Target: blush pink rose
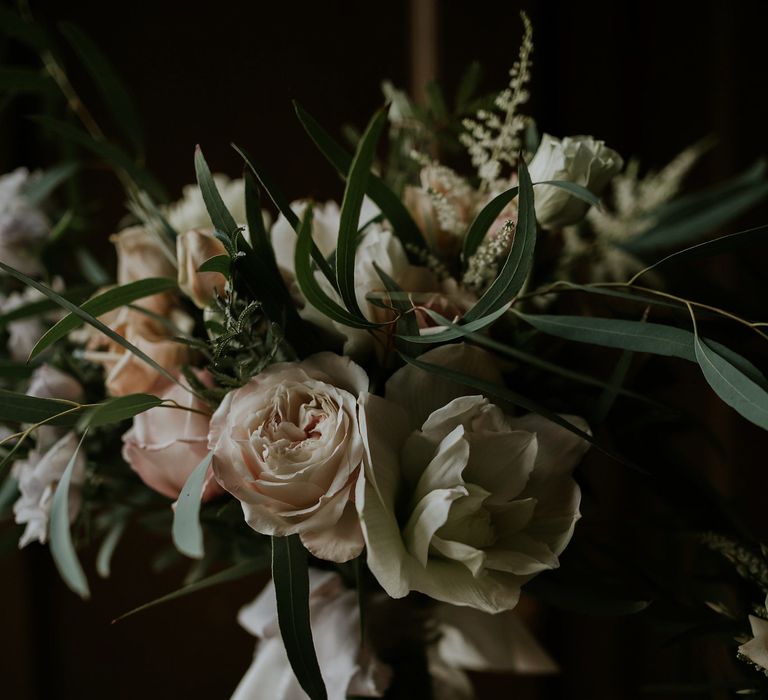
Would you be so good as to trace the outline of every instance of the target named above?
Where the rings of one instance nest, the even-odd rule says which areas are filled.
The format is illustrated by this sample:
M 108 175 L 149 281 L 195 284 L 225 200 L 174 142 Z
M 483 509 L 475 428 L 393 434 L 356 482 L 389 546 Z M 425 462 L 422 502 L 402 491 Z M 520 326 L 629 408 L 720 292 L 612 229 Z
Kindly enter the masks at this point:
M 133 426 L 123 437 L 123 458 L 150 488 L 170 498 L 177 499 L 189 475 L 208 453 L 209 408 L 207 404 L 182 386 L 161 377 L 153 388 L 155 395 L 167 401 L 176 403 L 183 408 L 158 407 L 137 415 L 133 418 Z M 209 473 L 203 495 L 203 501 L 222 495 L 223 491 Z M 210 375 L 204 372 L 196 372 L 201 381 L 210 384 Z
M 241 501 L 246 520 L 253 529 L 263 534 L 279 536 L 299 534 L 304 545 L 317 557 L 336 562 L 348 561 L 359 554 L 364 546 L 354 503 L 354 488 L 361 471 L 364 449 L 358 422 L 358 399 L 368 388 L 368 377 L 362 369 L 348 358 L 324 351 L 300 362 L 274 364 L 226 397 L 211 419 L 209 445 L 214 451 L 213 469 L 217 479 L 224 488 Z

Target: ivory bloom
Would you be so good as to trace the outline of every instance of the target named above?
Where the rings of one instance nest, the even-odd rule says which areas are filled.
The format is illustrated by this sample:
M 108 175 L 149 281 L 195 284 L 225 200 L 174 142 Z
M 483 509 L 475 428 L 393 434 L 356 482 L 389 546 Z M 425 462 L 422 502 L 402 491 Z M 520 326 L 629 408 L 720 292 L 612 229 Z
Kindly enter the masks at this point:
M 581 185 L 597 196 L 623 166 L 623 160 L 616 151 L 605 146 L 604 142 L 589 136 L 564 137 L 561 141 L 545 133 L 538 149 L 529 165 L 530 176 L 534 183 L 552 180 L 562 180 Z M 587 212 L 589 204 L 571 195 L 564 190 L 555 186 L 535 186 L 534 193 L 536 215 L 539 222 L 544 228 L 558 228 L 578 222 Z
M 167 218 L 169 223 L 176 231 L 181 232 L 196 229 L 213 230 L 213 225 L 209 216 L 199 188 L 197 184 L 191 184 L 183 187 L 181 199 L 170 206 L 167 211 Z M 212 177 L 226 207 L 238 224 L 244 224 L 246 220 L 244 197 L 244 182 L 243 178 L 231 179 L 225 175 L 216 172 Z
M 206 308 L 214 301 L 216 292 L 223 294 L 226 282 L 226 278 L 220 272 L 199 272 L 199 267 L 210 258 L 227 253 L 223 243 L 213 236 L 210 232 L 194 229 L 181 234 L 177 238 L 177 260 L 179 289 L 200 308 Z
M 17 461 L 13 468 L 13 476 L 17 479 L 20 495 L 14 506 L 15 523 L 27 525 L 19 541 L 19 547 L 23 548 L 33 541 L 46 542 L 48 537 L 48 525 L 53 496 L 57 485 L 78 445 L 77 436 L 72 432 L 68 432 L 43 453 L 38 447 L 30 451 L 27 459 Z M 69 518 L 74 521 L 80 508 L 82 500 L 81 490 L 85 477 L 85 458 L 81 450 L 77 456 L 70 484 L 69 499 Z
M 355 591 L 344 588 L 341 578 L 337 573 L 309 569 L 310 589 L 309 603 L 311 623 L 317 656 L 329 700 L 344 700 L 348 697 L 381 697 L 389 684 L 391 670 L 360 644 L 359 611 Z M 245 629 L 259 639 L 253 662 L 232 696 L 232 700 L 301 700 L 306 698 L 290 666 L 279 629 L 275 599 L 274 584 L 271 580 L 254 601 L 240 610 L 238 620 Z
M 365 478 L 358 483 L 356 499 L 367 547 L 369 567 L 388 595 L 399 599 L 414 589 L 442 601 L 495 613 L 516 607 L 521 586 L 536 574 L 559 566 L 558 556 L 570 541 L 579 514 L 580 490 L 570 474 L 588 445 L 570 432 L 533 414 L 512 419 L 482 396 L 467 396 L 462 388 L 409 365 L 395 373 L 387 385 L 386 399 L 368 394 L 362 401 L 361 427 L 367 446 Z M 424 361 L 487 376 L 492 373 L 492 357 L 470 346 L 450 345 L 423 354 Z M 583 420 L 568 418 L 572 423 L 586 430 Z
M 392 232 L 377 224 L 371 224 L 366 229 L 357 247 L 355 262 L 356 300 L 363 314 L 371 321 L 383 322 L 392 318 L 391 314 L 367 300 L 369 295 L 384 292 L 384 286 L 375 268 L 374 263 L 406 291 L 413 294 L 415 302 L 452 316 L 468 307 L 472 303 L 452 279 L 441 280 L 428 268 L 411 264 L 401 243 Z M 295 279 L 294 259 L 296 234 L 284 218 L 279 217 L 272 229 L 271 235 L 278 265 L 302 307 L 299 312 L 303 318 L 344 340 L 344 353 L 358 359 L 366 354 L 374 347 L 371 334 L 364 330 L 349 328 L 330 319 L 303 299 Z M 337 243 L 340 214 L 338 206 L 333 201 L 313 208 L 313 238 L 322 254 L 328 256 L 334 251 Z M 341 299 L 319 270 L 315 275 L 324 292 L 343 306 Z M 369 200 L 365 200 L 360 219 L 361 224 L 368 222 L 380 212 Z M 306 202 L 297 202 L 291 206 L 300 218 L 306 209 Z M 423 316 L 418 317 L 422 326 L 434 325 Z
M 354 485 L 360 474 L 364 450 L 358 424 L 358 397 L 368 388 L 368 378 L 363 370 L 347 358 L 326 352 L 317 354 L 301 362 L 273 364 L 242 387 L 227 394 L 211 419 L 209 445 L 214 452 L 213 468 L 217 479 L 224 488 L 241 501 L 246 520 L 253 529 L 263 534 L 282 536 L 298 533 L 304 545 L 319 558 L 339 562 L 355 558 L 364 546 L 354 502 Z
M 160 374 L 153 367 L 106 336 L 97 331 L 89 332 L 85 358 L 103 366 L 107 374 L 105 382 L 108 393 L 113 396 L 121 396 L 132 393 L 149 392 Z M 141 350 L 161 366 L 173 373 L 189 360 L 189 349 L 184 345 L 173 341 L 161 323 L 141 312 L 124 306 L 99 318 L 109 327 Z M 177 320 L 185 324 L 189 318 L 180 313 Z
M 738 652 L 744 656 L 759 667 L 768 671 L 768 621 L 762 618 L 750 614 L 748 618 L 751 627 L 753 638 L 749 641 L 739 647 Z
M 42 268 L 35 249 L 47 236 L 50 228 L 47 217 L 40 209 L 30 203 L 24 193 L 24 188 L 32 178 L 26 168 L 19 168 L 10 173 L 0 176 L 0 260 L 28 275 L 35 275 L 41 272 Z
M 152 393 L 160 398 L 177 404 L 183 408 L 158 407 L 134 416 L 132 428 L 123 435 L 122 457 L 151 489 L 176 500 L 192 470 L 208 455 L 208 438 L 209 420 L 207 404 L 182 386 L 160 377 L 152 388 Z M 209 500 L 224 492 L 209 474 L 202 499 Z M 198 372 L 197 376 L 202 382 L 210 383 L 210 376 L 204 372 Z

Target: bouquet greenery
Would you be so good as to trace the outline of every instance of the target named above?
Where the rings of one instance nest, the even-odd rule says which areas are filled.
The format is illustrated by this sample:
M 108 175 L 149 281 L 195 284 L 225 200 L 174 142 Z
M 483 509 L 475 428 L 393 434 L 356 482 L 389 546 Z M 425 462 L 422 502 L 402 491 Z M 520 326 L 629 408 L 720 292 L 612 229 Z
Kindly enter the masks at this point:
M 235 693 L 235 698 L 473 697 L 468 671 L 554 672 L 558 667 L 516 615 L 521 595 L 542 605 L 600 613 L 645 615 L 651 623 L 685 620 L 686 634 L 708 629 L 747 664 L 734 664 L 733 687 L 758 694 L 768 688 L 768 615 L 760 596 L 768 592 L 766 550 L 667 439 L 692 429 L 703 443 L 710 435 L 684 412 L 646 392 L 643 369 L 661 363 L 673 374 L 690 362 L 715 395 L 749 422 L 768 429 L 768 379 L 747 357 L 714 339 L 725 324 L 766 340 L 765 324 L 677 294 L 667 272 L 679 265 L 764 239 L 766 227 L 712 238 L 722 226 L 768 194 L 764 163 L 707 191 L 679 196 L 683 178 L 710 144 L 696 143 L 658 173 L 645 173 L 593 136 L 542 137 L 525 111 L 534 45 L 527 17 L 518 60 L 501 92 L 478 96 L 479 67 L 469 68 L 451 104 L 435 84 L 422 105 L 385 82 L 385 103 L 361 133 L 347 129 L 350 144 L 339 141 L 298 104 L 295 114 L 320 153 L 344 181 L 343 202 L 288 201 L 263 165 L 242 148 L 243 179 L 213 175 L 199 146 L 193 156 L 197 179 L 174 204 L 142 163 L 142 132 L 128 93 L 92 40 L 71 24 L 52 35 L 28 16 L 1 10 L 2 31 L 38 52 L 42 67 L 0 70 L 0 88 L 11 98 L 21 92 L 44 96 L 48 111 L 36 121 L 68 155 L 43 174 L 18 169 L 0 179 L 0 327 L 4 333 L 0 414 L 3 424 L 0 507 L 14 544 L 46 543 L 65 583 L 85 599 L 90 589 L 76 550 L 97 543 L 96 571 L 105 578 L 126 528 L 144 528 L 167 543 L 154 564 L 159 568 L 191 559 L 183 586 L 148 606 L 271 568 L 271 583 L 240 615 L 240 623 L 259 639 L 254 661 Z M 622 470 L 657 509 L 655 522 L 604 527 L 603 503 L 582 495 L 580 462 L 587 451 L 604 453 L 603 468 Z M 125 187 L 127 211 L 116 235 L 117 271 L 105 270 L 91 246 L 105 232 L 91 229 L 79 175 L 94 164 L 111 169 Z M 66 73 L 59 47 L 68 42 L 112 111 L 115 138 L 93 119 Z M 680 552 L 690 555 L 685 596 L 674 585 Z M 627 535 L 644 543 L 627 555 Z M 637 444 L 653 443 L 654 460 Z

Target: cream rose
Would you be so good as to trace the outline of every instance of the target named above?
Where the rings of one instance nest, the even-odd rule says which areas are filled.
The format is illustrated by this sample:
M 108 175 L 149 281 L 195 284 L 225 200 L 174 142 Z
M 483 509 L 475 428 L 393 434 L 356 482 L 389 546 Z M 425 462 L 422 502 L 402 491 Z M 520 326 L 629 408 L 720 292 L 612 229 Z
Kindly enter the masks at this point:
M 157 236 L 141 226 L 135 226 L 123 230 L 111 237 L 117 253 L 117 284 L 122 285 L 147 278 L 166 277 L 175 278 L 177 274 L 170 245 L 164 245 Z M 165 315 L 175 302 L 175 295 L 167 292 L 142 299 L 136 304 L 160 315 Z
M 768 672 L 768 620 L 750 614 L 748 617 L 753 637 L 745 643 L 739 646 L 738 650 L 740 654 L 764 671 Z M 765 603 L 768 604 L 768 596 Z
M 200 308 L 206 308 L 214 301 L 216 293 L 222 295 L 224 291 L 226 282 L 225 276 L 218 272 L 199 272 L 199 267 L 209 259 L 218 255 L 227 254 L 223 243 L 208 232 L 194 229 L 181 234 L 177 238 L 177 260 L 179 289 Z
M 545 133 L 538 149 L 529 165 L 529 172 L 533 183 L 555 180 L 563 180 L 583 186 L 597 196 L 624 165 L 619 154 L 591 136 L 566 137 L 562 141 Z M 544 228 L 558 228 L 578 222 L 587 212 L 590 205 L 556 186 L 536 186 L 534 194 L 536 215 L 539 222 Z
M 32 179 L 26 168 L 19 168 L 0 177 L 0 260 L 28 275 L 37 275 L 43 271 L 36 249 L 48 234 L 50 227 L 47 217 L 39 208 L 30 203 L 24 192 L 25 188 Z
M 366 229 L 357 248 L 355 262 L 356 299 L 361 310 L 370 321 L 385 322 L 393 318 L 393 314 L 368 300 L 370 295 L 377 294 L 386 302 L 384 286 L 375 268 L 374 263 L 402 288 L 412 295 L 414 303 L 444 312 L 452 317 L 467 309 L 474 301 L 451 279 L 440 280 L 429 268 L 410 264 L 402 245 L 392 232 L 377 224 L 371 224 Z M 280 217 L 272 228 L 271 236 L 279 267 L 302 307 L 299 312 L 302 317 L 343 340 L 345 354 L 357 359 L 363 357 L 373 349 L 375 340 L 368 331 L 348 327 L 332 320 L 304 300 L 295 281 L 294 259 L 296 234 L 285 219 Z M 339 209 L 333 201 L 313 209 L 313 237 L 320 251 L 327 256 L 334 251 L 338 237 Z M 341 299 L 319 270 L 315 275 L 318 282 L 328 296 L 343 305 Z M 380 212 L 367 199 L 360 217 L 361 224 L 367 222 Z M 421 326 L 435 325 L 426 315 L 420 313 L 419 320 Z M 306 206 L 302 201 L 293 205 L 297 215 L 302 216 Z
M 253 529 L 263 534 L 282 536 L 299 533 L 305 546 L 317 557 L 336 562 L 346 561 L 358 555 L 364 546 L 354 503 L 354 484 L 360 474 L 364 450 L 358 424 L 358 397 L 368 388 L 368 379 L 364 371 L 349 359 L 330 353 L 320 353 L 301 362 L 273 364 L 241 388 L 228 393 L 211 419 L 209 445 L 214 452 L 213 469 L 219 483 L 241 501 L 246 520 Z
M 33 541 L 46 542 L 48 535 L 48 526 L 53 497 L 57 485 L 78 445 L 78 440 L 74 432 L 69 432 L 59 439 L 44 452 L 38 447 L 32 450 L 25 460 L 18 460 L 13 466 L 13 476 L 17 480 L 20 495 L 14 506 L 15 523 L 27 525 L 19 541 L 19 547 L 24 547 Z M 69 514 L 72 521 L 76 518 L 82 501 L 81 488 L 85 479 L 85 457 L 81 450 L 77 455 L 70 484 L 69 497 Z
M 169 224 L 178 232 L 182 232 L 195 229 L 213 230 L 213 226 L 201 193 L 197 184 L 190 184 L 183 188 L 181 199 L 170 206 L 166 213 Z M 244 179 L 231 179 L 225 175 L 217 173 L 212 177 L 226 207 L 238 224 L 245 224 L 246 218 L 244 195 Z
M 158 407 L 134 416 L 132 428 L 123 435 L 122 457 L 149 487 L 170 498 L 177 499 L 189 475 L 208 453 L 209 408 L 205 402 L 185 388 L 188 384 L 183 380 L 184 387 L 160 377 L 150 392 L 164 400 L 175 403 L 182 408 Z M 203 501 L 209 500 L 224 493 L 210 473 L 203 492 Z M 197 377 L 206 384 L 211 385 L 210 375 L 205 372 L 196 372 Z
M 365 647 L 361 646 L 359 608 L 355 591 L 345 588 L 338 573 L 310 569 L 309 576 L 310 593 L 309 598 L 310 617 L 319 665 L 326 687 L 328 700 L 344 700 L 348 697 L 381 697 L 389 684 L 391 669 L 383 664 Z M 277 616 L 274 583 L 270 581 L 258 597 L 250 604 L 241 609 L 238 618 L 241 625 L 259 640 L 252 664 L 235 691 L 232 700 L 298 700 L 306 697 L 291 668 L 280 633 Z
M 177 372 L 181 366 L 187 363 L 190 355 L 188 347 L 171 339 L 168 331 L 162 323 L 143 313 L 126 307 L 122 307 L 99 318 L 109 327 L 142 351 L 161 366 L 170 372 Z M 87 360 L 102 365 L 107 373 L 105 382 L 108 393 L 113 396 L 121 396 L 132 393 L 148 392 L 160 376 L 156 369 L 111 339 L 97 331 L 89 331 L 85 354 Z M 178 324 L 187 324 L 189 318 L 179 312 L 175 319 Z
M 558 556 L 570 540 L 579 514 L 580 490 L 570 474 L 588 445 L 565 429 L 535 415 L 512 419 L 482 396 L 466 396 L 466 390 L 427 372 L 408 366 L 396 372 L 387 384 L 386 398 L 368 395 L 362 400 L 361 427 L 367 446 L 365 478 L 358 483 L 356 499 L 367 547 L 369 567 L 388 595 L 399 599 L 414 589 L 442 601 L 494 613 L 516 607 L 521 586 L 536 574 L 559 566 Z M 493 371 L 492 357 L 470 346 L 449 345 L 424 353 L 423 360 L 487 378 Z M 583 420 L 568 418 L 579 427 L 586 430 Z
M 41 398 L 50 398 L 71 401 L 80 401 L 83 396 L 83 389 L 81 385 L 75 378 L 48 364 L 43 364 L 35 369 L 30 379 L 30 383 L 26 391 L 26 395 Z

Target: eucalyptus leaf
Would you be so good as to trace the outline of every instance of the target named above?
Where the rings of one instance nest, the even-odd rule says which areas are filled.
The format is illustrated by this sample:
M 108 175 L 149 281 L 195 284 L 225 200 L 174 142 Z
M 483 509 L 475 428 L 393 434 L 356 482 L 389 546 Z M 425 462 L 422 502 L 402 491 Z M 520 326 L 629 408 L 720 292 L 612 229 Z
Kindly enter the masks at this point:
M 464 316 L 465 323 L 477 320 L 490 314 L 512 301 L 525 283 L 532 266 L 537 234 L 537 225 L 534 204 L 533 188 L 527 168 L 522 159 L 518 166 L 519 189 L 519 204 L 517 225 L 511 248 L 497 277 L 482 296 Z
M 378 324 L 371 323 L 361 316 L 353 315 L 326 294 L 315 277 L 311 262 L 311 252 L 313 243 L 311 238 L 312 226 L 312 206 L 308 205 L 299 229 L 298 238 L 295 251 L 295 268 L 296 278 L 302 292 L 309 303 L 331 319 L 349 327 L 358 328 L 375 328 Z
M 96 427 L 119 422 L 161 405 L 163 400 L 150 394 L 138 393 L 108 399 L 86 413 L 81 419 L 79 425 L 81 429 L 88 427 Z M 172 411 L 181 409 L 168 409 Z
M 69 494 L 70 485 L 78 454 L 85 438 L 84 433 L 75 451 L 72 455 L 61 478 L 58 483 L 52 499 L 49 524 L 50 532 L 50 549 L 57 568 L 62 578 L 70 589 L 84 599 L 90 598 L 90 593 L 87 580 L 78 558 L 72 541 L 70 529 Z
M 38 51 L 45 49 L 47 45 L 47 38 L 42 25 L 25 20 L 18 11 L 8 6 L 0 5 L 0 33 L 19 41 Z
M 508 204 L 518 195 L 519 187 L 515 186 L 497 195 L 477 214 L 464 238 L 462 254 L 462 259 L 465 265 L 474 254 L 486 235 L 490 227 Z
M 200 146 L 198 145 L 195 150 L 194 162 L 198 185 L 207 211 L 215 229 L 224 233 L 233 241 L 239 231 L 239 227 L 224 203 L 213 178 Z
M 68 310 L 106 335 L 116 343 L 139 358 L 165 377 L 177 384 L 179 380 L 146 354 L 86 311 L 69 301 L 46 286 L 34 280 L 4 263 L 0 262 L 0 269 L 4 271 L 27 285 L 37 290 L 60 306 Z
M 75 403 L 53 399 L 39 398 L 16 392 L 0 389 L 0 421 L 35 424 L 42 422 L 53 426 L 66 427 L 74 425 L 78 419 L 76 412 L 80 408 Z
M 623 247 L 633 254 L 642 256 L 660 250 L 682 245 L 705 235 L 731 220 L 768 196 L 768 182 L 765 177 L 766 163 L 760 160 L 756 165 L 737 177 L 702 192 L 678 198 L 653 213 L 653 222 L 652 226 L 625 243 Z
M 514 313 L 539 331 L 568 340 L 638 352 L 674 357 L 697 363 L 696 352 L 694 346 L 694 334 L 686 330 L 671 326 L 649 322 L 618 319 L 575 316 L 563 316 L 536 314 L 531 315 L 515 311 Z M 730 349 L 714 341 L 706 339 L 708 345 L 756 383 L 765 386 L 768 382 L 762 372 L 750 362 Z
M 117 622 L 135 614 L 201 590 L 239 579 L 264 568 L 267 563 L 257 559 L 244 561 L 181 588 L 129 611 L 120 616 L 112 622 Z
M 276 186 L 267 176 L 262 168 L 258 166 L 255 160 L 242 149 L 233 143 L 233 148 L 239 153 L 258 180 L 278 210 L 286 219 L 297 234 L 300 226 L 299 218 L 291 208 L 289 202 Z M 329 282 L 335 287 L 336 281 L 334 272 L 313 241 L 311 251 L 312 259 Z
M 279 627 L 288 658 L 297 680 L 311 700 L 327 700 L 327 694 L 315 651 L 310 622 L 308 561 L 306 552 L 297 535 L 286 537 L 272 537 L 272 573 L 274 584 Z
M 203 539 L 203 533 L 199 519 L 201 501 L 205 480 L 213 458 L 212 450 L 195 468 L 187 479 L 178 498 L 174 511 L 172 530 L 172 536 L 174 544 L 178 551 L 191 558 L 200 559 L 204 556 Z
M 371 174 L 368 180 L 366 193 L 379 208 L 391 224 L 395 234 L 403 244 L 406 251 L 412 261 L 418 262 L 418 251 L 425 249 L 424 236 L 399 197 L 376 175 Z M 307 112 L 298 103 L 294 102 L 296 114 L 303 127 L 321 152 L 342 177 L 348 172 L 352 161 L 352 156 L 332 138 L 328 132 Z
M 355 281 L 355 260 L 358 241 L 358 227 L 361 209 L 375 154 L 376 147 L 386 120 L 386 113 L 381 109 L 372 119 L 363 135 L 351 164 L 346 180 L 346 185 L 340 213 L 340 225 L 336 250 L 336 266 L 338 289 L 347 308 L 354 316 L 361 317 L 362 313 L 357 301 Z
M 177 289 L 177 281 L 170 278 L 147 278 L 109 289 L 83 303 L 79 308 L 94 318 L 138 300 L 153 295 Z M 68 314 L 47 331 L 38 341 L 30 354 L 30 360 L 34 359 L 42 352 L 56 342 L 60 340 L 79 327 L 87 320 L 81 315 L 73 312 Z
M 768 429 L 768 392 L 707 345 L 697 335 L 694 339 L 695 355 L 704 376 L 709 385 L 722 400 L 746 419 L 764 429 Z

